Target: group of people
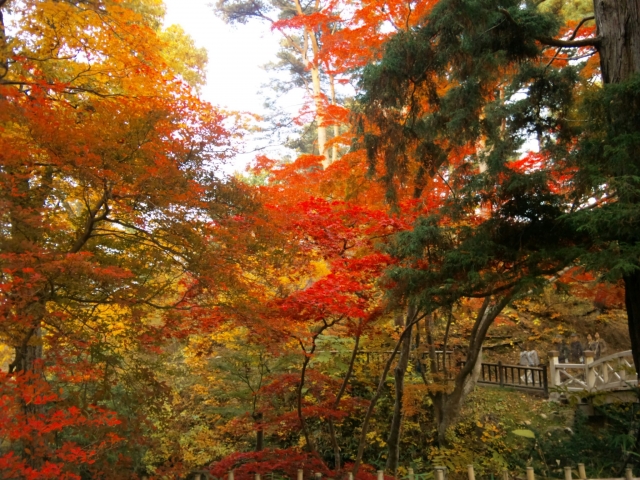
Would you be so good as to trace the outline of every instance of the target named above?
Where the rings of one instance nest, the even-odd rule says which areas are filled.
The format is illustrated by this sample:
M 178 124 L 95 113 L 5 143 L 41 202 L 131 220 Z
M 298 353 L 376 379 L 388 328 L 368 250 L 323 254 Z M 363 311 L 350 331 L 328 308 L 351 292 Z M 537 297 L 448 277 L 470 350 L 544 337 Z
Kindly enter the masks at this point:
M 559 363 L 585 363 L 584 351 L 593 351 L 595 360 L 599 358 L 606 352 L 606 342 L 600 338 L 599 333 L 595 333 L 594 337 L 587 335 L 586 343 L 582 343 L 577 333 L 573 332 L 570 337 L 570 342 L 568 345 L 564 337 L 559 336 L 555 337 L 553 342 L 554 350 L 558 351 L 558 359 Z

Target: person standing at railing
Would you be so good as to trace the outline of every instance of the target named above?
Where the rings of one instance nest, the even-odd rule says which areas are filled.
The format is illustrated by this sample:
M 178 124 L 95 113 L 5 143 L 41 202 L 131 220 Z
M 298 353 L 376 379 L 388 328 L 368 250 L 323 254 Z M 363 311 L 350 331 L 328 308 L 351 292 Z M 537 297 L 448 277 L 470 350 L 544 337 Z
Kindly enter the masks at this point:
M 521 343 L 519 346 L 521 350 L 520 356 L 520 360 L 519 365 L 526 367 L 537 367 L 540 363 L 538 354 L 535 349 L 530 349 L 528 344 L 523 345 Z M 520 378 L 524 381 L 526 377 L 528 383 L 533 383 L 533 376 L 531 371 L 527 370 L 525 375 Z
M 594 339 L 595 348 L 591 350 L 594 351 L 596 361 L 599 358 L 604 355 L 607 349 L 606 343 L 603 338 L 602 340 L 600 337 L 599 333 L 597 331 L 595 334 L 595 341 Z
M 569 363 L 573 363 L 575 364 L 584 362 L 584 353 L 583 348 L 577 333 L 573 332 L 570 337 L 571 341 L 569 348 Z
M 567 363 L 569 356 L 569 349 L 563 337 L 559 335 L 557 335 L 552 342 L 555 350 L 558 352 L 558 363 Z

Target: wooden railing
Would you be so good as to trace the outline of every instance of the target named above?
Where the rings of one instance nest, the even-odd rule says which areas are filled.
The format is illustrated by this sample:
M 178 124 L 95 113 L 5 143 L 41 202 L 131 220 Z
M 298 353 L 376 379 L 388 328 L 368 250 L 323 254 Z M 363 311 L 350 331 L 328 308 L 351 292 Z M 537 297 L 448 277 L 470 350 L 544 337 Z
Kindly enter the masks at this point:
M 398 480 L 422 480 L 428 478 L 435 480 L 446 480 L 448 476 L 448 469 L 443 466 L 433 466 L 433 472 L 418 473 L 412 468 L 407 468 L 407 475 L 400 477 L 394 477 Z M 578 463 L 577 467 L 565 466 L 554 470 L 558 470 L 565 480 L 573 480 L 574 470 L 577 475 L 577 480 L 588 480 L 584 463 Z M 236 476 L 233 470 L 226 475 L 219 479 L 210 475 L 207 471 L 192 472 L 192 480 L 235 480 Z M 262 474 L 244 475 L 243 479 L 248 477 L 252 480 L 287 480 L 291 477 L 265 472 Z M 522 472 L 503 469 L 502 472 L 495 472 L 491 474 L 491 478 L 500 478 L 504 480 L 522 479 Z M 323 477 L 321 473 L 299 468 L 295 480 L 322 480 Z M 640 480 L 640 478 L 634 477 L 631 466 L 625 469 L 625 477 L 602 479 L 588 479 L 591 480 Z M 525 467 L 525 480 L 535 480 L 537 474 L 532 467 Z M 467 465 L 467 474 L 468 480 L 477 480 L 474 465 Z M 376 480 L 385 480 L 390 478 L 383 470 L 377 470 Z M 344 480 L 355 480 L 352 472 L 345 472 Z M 142 475 L 142 480 L 148 480 L 147 475 Z
M 547 370 L 546 366 L 536 367 L 502 364 L 502 361 L 497 363 L 481 363 L 481 373 L 478 384 L 491 384 L 506 387 L 513 387 L 527 390 L 538 391 L 548 396 L 548 385 Z
M 549 352 L 550 366 L 550 387 L 571 392 L 587 391 L 591 392 L 621 390 L 631 389 L 638 386 L 638 376 L 634 364 L 631 350 L 620 352 L 595 360 L 593 351 L 585 351 L 585 364 L 559 363 L 557 351 Z

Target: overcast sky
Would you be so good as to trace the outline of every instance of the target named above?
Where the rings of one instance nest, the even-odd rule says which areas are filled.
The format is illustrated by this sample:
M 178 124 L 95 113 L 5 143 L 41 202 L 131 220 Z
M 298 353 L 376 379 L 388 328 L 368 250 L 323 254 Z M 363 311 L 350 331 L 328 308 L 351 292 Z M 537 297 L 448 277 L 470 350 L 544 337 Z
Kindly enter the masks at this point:
M 178 24 L 193 38 L 199 47 L 205 47 L 208 51 L 209 60 L 206 86 L 203 90 L 203 97 L 212 103 L 235 110 L 249 111 L 258 113 L 262 111 L 262 100 L 257 93 L 261 84 L 266 82 L 267 76 L 260 66 L 274 59 L 278 48 L 279 36 L 271 32 L 268 25 L 258 22 L 232 27 L 226 24 L 214 15 L 210 0 L 165 0 L 167 12 L 165 21 L 167 25 Z

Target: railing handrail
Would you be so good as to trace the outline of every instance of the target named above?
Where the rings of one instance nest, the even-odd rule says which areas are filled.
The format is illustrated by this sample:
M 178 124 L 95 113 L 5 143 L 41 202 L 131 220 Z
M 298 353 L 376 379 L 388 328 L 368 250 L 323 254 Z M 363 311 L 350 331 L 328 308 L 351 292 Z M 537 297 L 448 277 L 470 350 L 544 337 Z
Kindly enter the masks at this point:
M 538 367 L 534 366 L 517 365 L 513 364 L 505 364 L 501 362 L 496 363 L 486 362 L 482 362 L 482 365 L 494 366 L 499 367 L 517 368 L 524 369 L 528 369 L 536 371 L 541 371 L 547 368 L 545 366 Z
M 625 357 L 632 357 L 632 350 L 626 350 L 628 351 L 617 352 L 612 354 L 605 357 L 602 357 L 588 365 L 592 368 L 612 360 Z

